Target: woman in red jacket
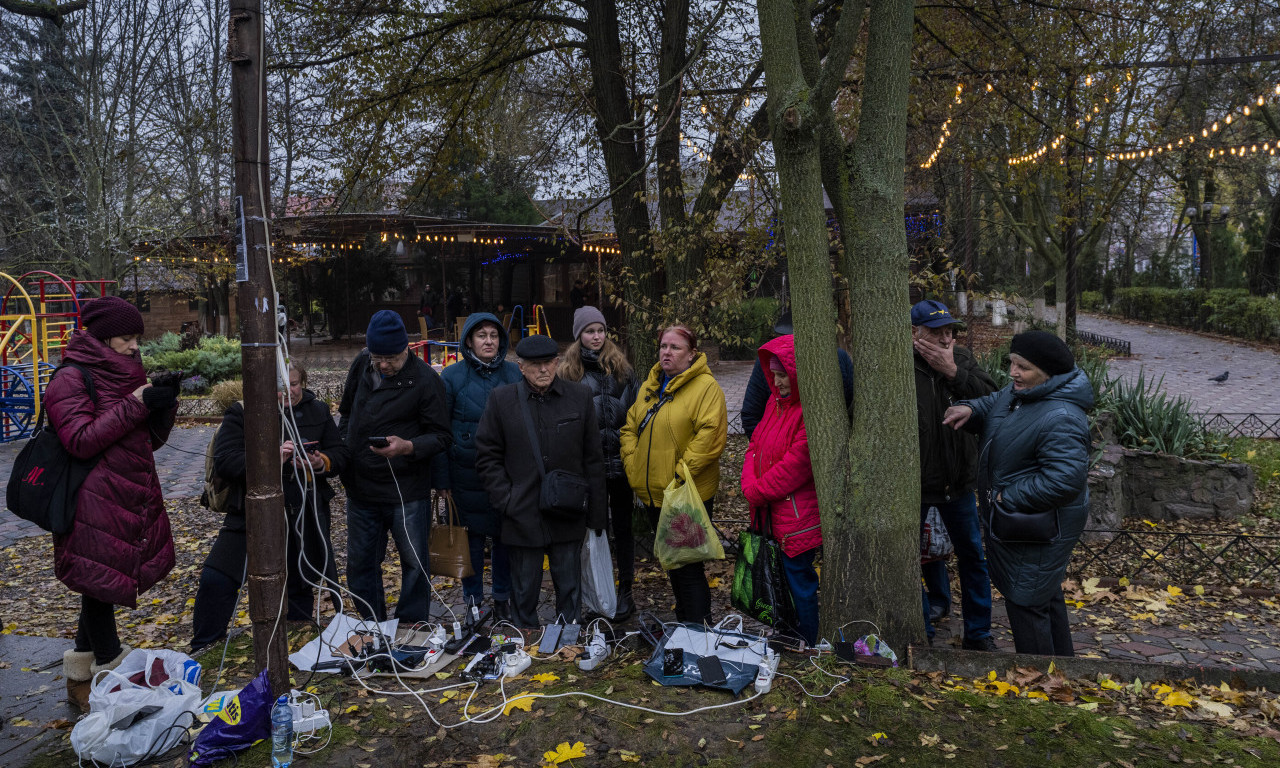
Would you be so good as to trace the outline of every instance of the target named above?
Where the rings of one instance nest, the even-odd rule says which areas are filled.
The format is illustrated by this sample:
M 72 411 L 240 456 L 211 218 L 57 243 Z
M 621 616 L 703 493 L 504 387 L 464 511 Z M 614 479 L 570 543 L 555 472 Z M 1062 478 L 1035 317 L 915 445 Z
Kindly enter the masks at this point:
M 771 522 L 773 535 L 781 544 L 786 575 L 798 616 L 798 629 L 808 645 L 816 645 L 819 625 L 817 594 L 819 580 L 814 565 L 815 555 L 822 542 L 818 504 L 796 376 L 793 336 L 781 336 L 765 344 L 759 351 L 761 369 L 770 373 L 771 401 L 753 434 L 742 468 L 742 490 L 757 523 Z M 767 522 L 760 515 L 769 515 Z
M 78 370 L 61 370 L 47 386 L 44 402 L 50 422 L 68 452 L 79 459 L 97 459 L 78 493 L 74 523 L 69 533 L 55 537 L 55 574 L 69 589 L 82 595 L 75 647 L 63 655 L 70 703 L 86 711 L 89 682 L 99 671 L 116 667 L 131 650 L 120 642 L 113 611 L 116 605 L 136 607 L 138 596 L 163 578 L 174 565 L 174 547 L 152 451 L 164 443 L 174 423 L 177 407 L 177 385 L 151 386 L 144 373 L 138 348 L 144 322 L 137 308 L 116 296 L 91 300 L 81 312 L 82 329 L 73 333 L 63 354 L 63 362 L 76 364 L 91 373 L 93 393 Z

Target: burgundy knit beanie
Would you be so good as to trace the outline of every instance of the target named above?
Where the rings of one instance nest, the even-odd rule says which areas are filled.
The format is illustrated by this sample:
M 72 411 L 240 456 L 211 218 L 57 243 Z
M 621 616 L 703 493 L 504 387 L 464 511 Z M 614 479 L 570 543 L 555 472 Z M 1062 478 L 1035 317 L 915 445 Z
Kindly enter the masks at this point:
M 81 324 L 91 335 L 100 340 L 105 341 L 113 337 L 129 335 L 141 335 L 145 329 L 141 313 L 134 305 L 117 296 L 107 296 L 92 300 L 83 306 L 81 313 Z

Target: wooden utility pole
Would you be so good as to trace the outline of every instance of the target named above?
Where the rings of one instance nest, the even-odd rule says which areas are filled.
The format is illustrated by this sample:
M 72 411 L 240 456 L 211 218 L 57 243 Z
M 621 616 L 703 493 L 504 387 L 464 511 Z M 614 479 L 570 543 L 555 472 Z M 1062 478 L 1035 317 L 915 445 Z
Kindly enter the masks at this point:
M 273 695 L 288 693 L 287 634 L 283 618 L 287 526 L 283 506 L 280 465 L 280 421 L 278 413 L 276 292 L 272 289 L 267 208 L 269 184 L 264 25 L 261 0 L 231 0 L 228 48 L 231 71 L 234 175 L 235 253 L 237 268 L 239 329 L 242 345 L 244 420 L 255 428 L 245 430 L 246 458 L 247 587 L 257 669 L 267 669 Z

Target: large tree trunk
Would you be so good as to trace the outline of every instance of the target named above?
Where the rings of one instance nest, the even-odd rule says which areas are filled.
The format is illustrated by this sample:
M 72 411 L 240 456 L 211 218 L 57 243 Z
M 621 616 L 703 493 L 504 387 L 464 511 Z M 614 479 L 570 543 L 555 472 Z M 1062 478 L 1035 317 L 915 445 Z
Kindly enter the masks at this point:
M 652 252 L 650 219 L 645 198 L 645 161 L 637 121 L 631 109 L 624 77 L 617 8 L 614 0 L 588 0 L 586 46 L 592 78 L 591 94 L 596 116 L 596 129 L 601 145 L 611 192 L 611 200 L 616 232 L 622 252 L 623 274 L 618 278 L 622 285 L 628 326 L 627 345 L 634 363 L 643 376 L 656 360 L 657 328 L 661 320 L 661 308 L 655 298 L 661 297 Z
M 870 4 L 868 45 L 859 130 L 852 149 L 851 186 L 852 231 L 846 235 L 847 272 L 852 289 L 852 355 L 856 379 L 849 441 L 850 475 L 844 514 L 829 521 L 824 517 L 826 583 L 858 585 L 855 589 L 824 589 L 821 608 L 829 629 L 836 616 L 874 623 L 883 638 L 899 652 L 924 635 L 919 583 L 919 456 L 908 308 L 908 256 L 904 220 L 905 145 L 913 3 L 906 0 L 874 0 Z M 865 623 L 854 629 L 858 634 L 869 628 Z

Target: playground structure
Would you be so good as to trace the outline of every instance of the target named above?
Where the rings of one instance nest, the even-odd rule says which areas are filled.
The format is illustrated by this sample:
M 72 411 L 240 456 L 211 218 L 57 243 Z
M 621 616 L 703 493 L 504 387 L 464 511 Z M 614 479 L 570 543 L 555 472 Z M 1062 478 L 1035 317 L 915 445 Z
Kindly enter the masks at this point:
M 39 411 L 44 390 L 56 366 L 54 356 L 59 357 L 72 332 L 79 327 L 82 302 L 106 295 L 106 286 L 116 282 L 109 280 L 81 281 L 63 278 L 48 271 L 31 271 L 16 278 L 0 272 L 0 287 L 7 288 L 0 302 L 0 443 L 29 437 Z
M 527 336 L 541 334 L 550 336 L 551 334 L 544 307 L 540 304 L 534 304 L 532 308 L 532 322 L 526 325 L 523 305 L 515 305 L 510 313 L 506 315 L 503 319 L 509 338 L 513 344 L 517 341 Z M 515 323 L 518 315 L 520 323 Z

